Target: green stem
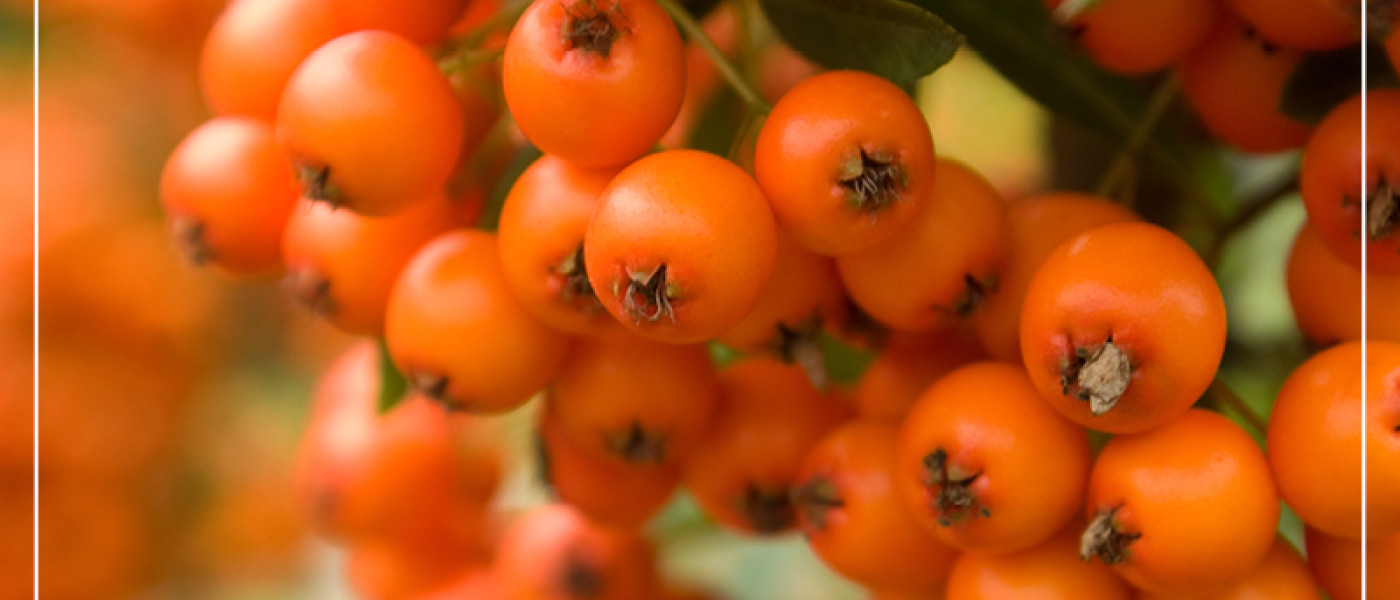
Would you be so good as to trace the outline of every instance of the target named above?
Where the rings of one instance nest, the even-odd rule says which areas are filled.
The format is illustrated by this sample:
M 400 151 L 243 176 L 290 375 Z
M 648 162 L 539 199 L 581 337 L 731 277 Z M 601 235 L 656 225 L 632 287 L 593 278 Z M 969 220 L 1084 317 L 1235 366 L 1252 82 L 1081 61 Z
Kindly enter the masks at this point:
M 454 49 L 464 49 L 472 50 L 478 48 L 485 39 L 497 30 L 513 26 L 523 13 L 531 5 L 531 0 L 522 0 L 503 6 L 501 10 L 460 37 L 451 44 Z
M 1179 83 L 1175 75 L 1169 75 L 1157 87 L 1144 110 L 1134 125 L 1123 147 L 1101 179 L 1095 191 L 1098 196 L 1112 198 L 1126 180 L 1130 180 L 1136 165 L 1136 159 L 1145 147 L 1155 129 L 1174 101 L 1179 91 Z
M 468 48 L 447 55 L 439 61 L 439 69 L 446 75 L 450 75 L 473 68 L 484 63 L 496 60 L 503 55 L 504 49 L 479 50 Z
M 1267 431 L 1267 419 L 1259 413 L 1219 379 L 1214 379 L 1211 384 L 1208 393 L 1222 406 L 1227 407 L 1237 414 L 1252 428 L 1261 435 Z
M 655 0 L 676 23 L 709 57 L 723 77 L 750 108 L 765 114 L 771 111 L 771 107 L 751 86 L 687 11 L 673 0 Z
M 1226 245 L 1235 234 L 1251 225 L 1257 218 L 1275 206 L 1297 188 L 1297 177 L 1288 177 L 1256 196 L 1256 200 L 1246 205 L 1228 220 L 1217 227 L 1209 244 L 1202 252 L 1203 260 L 1213 268 L 1217 266 Z

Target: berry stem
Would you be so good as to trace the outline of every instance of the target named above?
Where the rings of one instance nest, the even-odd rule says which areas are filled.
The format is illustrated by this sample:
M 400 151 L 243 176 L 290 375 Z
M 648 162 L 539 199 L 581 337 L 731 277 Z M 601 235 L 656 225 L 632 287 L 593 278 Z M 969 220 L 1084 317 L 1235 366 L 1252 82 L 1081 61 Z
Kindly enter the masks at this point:
M 690 14 L 673 0 L 655 0 L 658 4 L 694 42 L 698 44 L 711 60 L 728 83 L 751 109 L 765 114 L 771 111 L 771 106 L 749 84 L 723 53 L 708 36 Z
M 1176 75 L 1168 75 L 1156 88 L 1143 112 L 1138 118 L 1122 148 L 1100 180 L 1095 190 L 1096 195 L 1107 198 L 1119 200 L 1130 206 L 1132 196 L 1130 186 L 1124 184 L 1132 179 L 1137 167 L 1136 160 L 1144 149 L 1152 134 L 1178 95 L 1180 87 Z
M 1222 381 L 1217 378 L 1211 384 L 1208 393 L 1215 401 L 1219 407 L 1228 407 L 1256 432 L 1263 435 L 1267 429 L 1267 420 Z
M 1211 240 L 1201 253 L 1204 261 L 1213 268 L 1217 267 L 1225 246 L 1236 233 L 1248 227 L 1260 216 L 1297 191 L 1297 181 L 1296 170 L 1291 170 L 1291 176 L 1283 178 L 1256 196 L 1256 200 L 1246 205 L 1217 227 Z
M 495 31 L 513 26 L 524 12 L 531 5 L 531 0 L 516 0 L 503 6 L 500 11 L 483 21 L 474 28 L 451 42 L 451 54 L 460 49 L 475 50 Z

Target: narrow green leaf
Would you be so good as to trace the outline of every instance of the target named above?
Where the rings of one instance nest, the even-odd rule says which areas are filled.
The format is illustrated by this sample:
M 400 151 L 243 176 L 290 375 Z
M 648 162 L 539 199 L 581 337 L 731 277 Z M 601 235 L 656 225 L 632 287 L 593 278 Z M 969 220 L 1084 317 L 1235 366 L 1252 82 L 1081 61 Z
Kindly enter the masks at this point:
M 1334 107 L 1362 91 L 1362 72 L 1361 45 L 1357 44 L 1347 48 L 1326 52 L 1315 52 L 1307 54 L 1294 70 L 1285 85 L 1279 106 L 1285 115 L 1306 123 L 1315 124 L 1321 121 Z M 1380 46 L 1370 42 L 1366 66 L 1368 88 L 1400 86 L 1400 82 L 1388 61 L 1385 50 Z
M 386 413 L 399 403 L 406 396 L 408 389 L 407 381 L 391 360 L 385 340 L 381 337 L 378 341 L 379 367 L 379 378 L 380 386 L 377 406 L 380 414 Z
M 963 40 L 961 35 L 936 15 L 904 0 L 760 0 L 760 5 L 775 29 L 789 45 L 808 58 L 829 68 L 862 70 L 876 74 L 903 86 L 931 73 L 951 59 Z

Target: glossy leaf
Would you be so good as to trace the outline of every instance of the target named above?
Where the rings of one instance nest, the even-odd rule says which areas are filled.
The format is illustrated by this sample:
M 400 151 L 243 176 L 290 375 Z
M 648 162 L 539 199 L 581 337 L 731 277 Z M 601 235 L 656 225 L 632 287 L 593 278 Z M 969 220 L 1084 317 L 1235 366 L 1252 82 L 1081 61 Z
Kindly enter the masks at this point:
M 774 28 L 791 47 L 815 62 L 832 69 L 854 69 L 874 73 L 903 86 L 931 73 L 951 59 L 963 41 L 963 37 L 945 22 L 927 10 L 904 0 L 760 0 L 760 4 Z

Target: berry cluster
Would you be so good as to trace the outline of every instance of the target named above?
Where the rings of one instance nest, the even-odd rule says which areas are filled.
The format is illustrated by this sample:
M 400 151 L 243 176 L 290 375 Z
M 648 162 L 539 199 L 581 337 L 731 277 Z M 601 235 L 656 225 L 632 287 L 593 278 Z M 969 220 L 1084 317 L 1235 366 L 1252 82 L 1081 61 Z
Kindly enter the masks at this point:
M 335 363 L 319 388 L 299 460 L 300 502 L 319 531 L 349 547 L 352 584 L 370 598 L 684 598 L 659 576 L 645 527 L 682 487 L 715 524 L 749 537 L 801 532 L 826 565 L 883 598 L 1010 598 L 1034 588 L 1060 598 L 1317 597 L 1319 584 L 1338 600 L 1360 599 L 1360 535 L 1370 534 L 1371 598 L 1399 594 L 1400 491 L 1400 320 L 1389 310 L 1400 297 L 1400 91 L 1369 91 L 1368 147 L 1361 149 L 1360 95 L 1338 105 L 1314 128 L 1278 108 L 1289 74 L 1312 53 L 1357 43 L 1360 22 L 1333 3 L 1310 0 L 1107 0 L 1074 9 L 1046 0 L 1074 42 L 1107 71 L 1138 75 L 1166 70 L 1209 135 L 1246 154 L 1305 148 L 1298 182 L 1309 219 L 1289 260 L 1289 287 L 1300 329 L 1321 349 L 1286 381 L 1267 424 L 1216 377 L 1227 348 L 1226 302 L 1209 265 L 1183 237 L 1109 197 L 1065 191 L 1009 200 L 971 166 L 939 154 L 919 106 L 902 87 L 871 73 L 839 69 L 806 76 L 768 102 L 737 81 L 757 126 L 741 128 L 731 157 L 676 146 L 669 130 L 688 123 L 689 43 L 715 49 L 709 37 L 674 0 L 543 0 L 500 8 L 485 0 L 235 0 L 209 35 L 200 70 L 208 103 L 219 115 L 191 133 L 169 159 L 160 188 L 177 246 L 192 260 L 246 276 L 281 272 L 294 298 L 341 330 L 371 338 Z M 532 409 L 537 466 L 557 502 L 505 520 L 491 505 L 509 455 L 498 415 Z M 1307 562 L 1279 535 L 1280 499 L 1307 524 Z M 827 359 L 834 346 L 874 357 L 850 382 L 832 376 Z M 1361 331 L 1359 281 L 1370 276 L 1371 330 Z M 1369 495 L 1361 497 L 1361 446 L 1369 448 Z M 1359 341 L 1371 336 L 1364 389 Z

